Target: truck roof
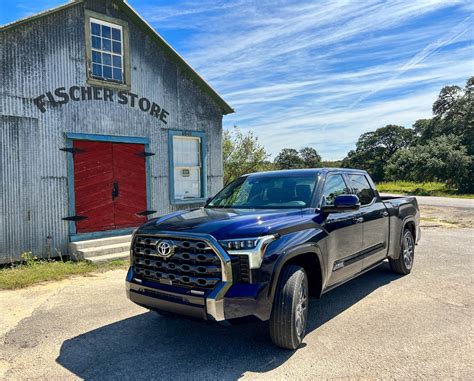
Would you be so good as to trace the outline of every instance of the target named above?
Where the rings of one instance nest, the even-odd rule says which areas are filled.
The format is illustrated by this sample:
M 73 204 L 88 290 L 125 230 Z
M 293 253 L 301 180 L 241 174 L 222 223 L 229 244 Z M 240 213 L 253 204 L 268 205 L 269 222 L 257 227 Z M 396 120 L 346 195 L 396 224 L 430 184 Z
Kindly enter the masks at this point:
M 279 170 L 263 172 L 258 172 L 246 174 L 243 176 L 271 176 L 277 174 L 292 176 L 305 175 L 312 174 L 316 175 L 319 174 L 323 174 L 331 172 L 338 171 L 349 173 L 359 173 L 368 174 L 365 170 L 345 168 L 322 167 L 324 168 L 318 168 L 296 169 Z

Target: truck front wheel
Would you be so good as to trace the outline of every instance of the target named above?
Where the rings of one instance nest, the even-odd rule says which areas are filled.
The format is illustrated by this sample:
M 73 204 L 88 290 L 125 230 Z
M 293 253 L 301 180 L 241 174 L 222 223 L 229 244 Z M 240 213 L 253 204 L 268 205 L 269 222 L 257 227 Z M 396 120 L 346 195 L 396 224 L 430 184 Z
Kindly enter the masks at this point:
M 399 258 L 395 259 L 389 258 L 389 263 L 392 270 L 397 274 L 406 275 L 410 273 L 413 265 L 414 257 L 415 241 L 412 233 L 409 229 L 405 229 L 403 233 L 401 250 Z
M 300 345 L 305 335 L 307 322 L 308 306 L 308 280 L 305 271 L 302 267 L 294 265 L 287 265 L 282 270 L 280 274 L 274 300 L 270 321 L 270 335 L 273 342 L 280 347 L 294 350 Z

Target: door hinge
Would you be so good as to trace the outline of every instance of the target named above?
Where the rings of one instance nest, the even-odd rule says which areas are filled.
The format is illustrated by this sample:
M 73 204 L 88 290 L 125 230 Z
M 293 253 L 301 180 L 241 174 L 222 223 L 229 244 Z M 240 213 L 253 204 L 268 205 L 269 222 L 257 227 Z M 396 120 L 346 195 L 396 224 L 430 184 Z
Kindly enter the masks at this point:
M 87 219 L 89 217 L 85 216 L 81 216 L 75 215 L 77 216 L 70 216 L 63 218 L 62 219 L 62 220 L 67 221 L 73 221 L 75 222 Z
M 66 148 L 60 148 L 60 150 L 66 152 L 74 154 L 85 152 L 84 150 L 78 148 L 68 147 Z
M 147 216 L 155 213 L 158 211 L 152 210 L 147 210 L 140 212 L 136 213 L 137 215 L 142 216 Z
M 155 153 L 143 151 L 144 152 L 140 152 L 136 153 L 137 156 L 144 157 L 154 156 L 155 154 Z

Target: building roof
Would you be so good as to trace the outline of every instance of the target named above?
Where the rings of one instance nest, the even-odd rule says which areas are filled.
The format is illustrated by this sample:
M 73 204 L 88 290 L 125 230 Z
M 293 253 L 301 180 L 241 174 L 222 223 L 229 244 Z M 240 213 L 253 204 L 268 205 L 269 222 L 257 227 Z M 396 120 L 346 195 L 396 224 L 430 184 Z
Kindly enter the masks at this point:
M 217 104 L 222 110 L 224 115 L 235 112 L 233 109 L 185 60 L 179 53 L 174 50 L 152 26 L 138 14 L 138 12 L 125 0 L 112 0 L 132 21 L 154 40 L 157 44 L 180 69 L 190 77 L 200 89 L 209 95 Z M 73 1 L 31 16 L 26 17 L 0 27 L 0 32 L 25 24 L 37 19 L 62 10 L 75 6 L 84 2 L 84 0 L 73 0 Z

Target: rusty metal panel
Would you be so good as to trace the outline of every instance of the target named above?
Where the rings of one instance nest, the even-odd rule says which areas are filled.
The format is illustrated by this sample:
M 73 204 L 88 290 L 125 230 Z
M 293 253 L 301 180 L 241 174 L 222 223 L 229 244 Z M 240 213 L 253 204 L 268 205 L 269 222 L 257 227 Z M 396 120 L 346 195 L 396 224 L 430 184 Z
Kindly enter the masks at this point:
M 189 205 L 171 205 L 169 194 L 168 130 L 204 131 L 207 136 L 208 195 L 213 195 L 222 187 L 222 111 L 210 96 L 197 87 L 157 46 L 155 42 L 108 0 L 87 1 L 0 32 L 0 105 L 1 193 L 0 262 L 18 259 L 22 250 L 33 250 L 36 255 L 49 256 L 59 250 L 65 253 L 69 239 L 68 224 L 61 219 L 68 215 L 68 180 L 67 153 L 59 150 L 66 146 L 65 132 L 118 136 L 145 137 L 150 139 L 150 151 L 156 154 L 149 158 L 151 198 L 152 209 L 158 211 L 153 217 L 191 206 Z M 71 102 L 57 106 L 45 101 L 47 110 L 44 114 L 34 105 L 34 98 L 60 87 L 87 86 L 85 30 L 84 25 L 84 8 L 129 22 L 130 37 L 131 92 L 155 102 L 169 112 L 166 124 L 149 114 L 129 105 L 96 100 Z M 18 161 L 19 151 L 24 151 L 26 160 Z M 22 184 L 20 178 L 24 179 L 26 187 L 20 191 Z M 116 99 L 118 90 L 113 90 Z

